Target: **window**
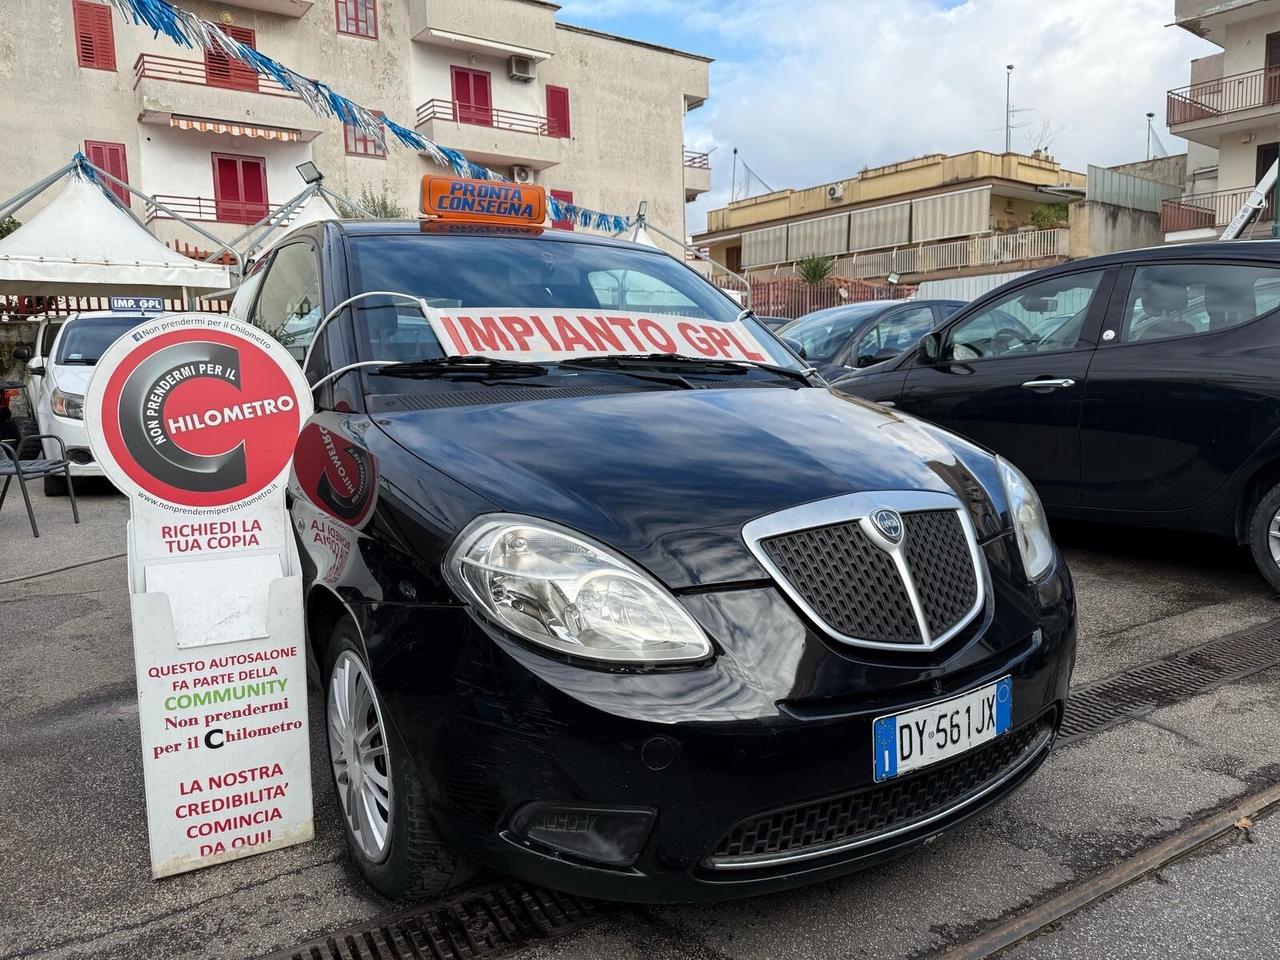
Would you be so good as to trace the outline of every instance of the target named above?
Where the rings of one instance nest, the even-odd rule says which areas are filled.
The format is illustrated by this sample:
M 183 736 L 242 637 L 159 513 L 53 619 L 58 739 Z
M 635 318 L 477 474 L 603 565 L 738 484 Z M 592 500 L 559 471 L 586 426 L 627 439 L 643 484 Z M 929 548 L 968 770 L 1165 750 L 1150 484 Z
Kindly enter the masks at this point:
M 546 85 L 546 96 L 547 134 L 552 137 L 568 138 L 571 134 L 569 97 L 569 92 L 567 88 L 558 86 Z
M 211 86 L 255 92 L 259 89 L 257 71 L 237 61 L 233 60 L 220 51 L 205 50 L 205 62 L 206 84 Z M 250 47 L 255 47 L 256 39 L 255 32 L 251 29 L 233 26 L 218 26 L 226 35 L 237 41 Z
M 573 192 L 560 190 L 550 190 L 550 196 L 563 202 L 572 204 L 574 199 Z M 552 223 L 553 228 L 559 229 L 574 230 L 574 220 L 567 218 L 564 219 L 555 219 Z
M 455 120 L 465 123 L 489 126 L 493 125 L 490 76 L 488 72 L 475 70 L 454 66 L 451 70 Z
M 845 307 L 829 308 L 811 313 L 787 327 L 785 336 L 802 344 L 807 359 L 813 362 L 824 363 L 833 361 L 857 329 L 872 316 L 884 309 L 883 305 L 868 304 Z
M 73 0 L 73 15 L 75 39 L 78 63 L 82 67 L 115 71 L 116 65 L 111 7 L 86 0 Z
M 337 30 L 340 33 L 374 39 L 378 38 L 378 28 L 376 0 L 335 0 Z
M 128 183 L 128 176 L 124 144 L 94 141 L 85 141 L 85 153 L 90 163 L 122 181 Z M 122 187 L 109 182 L 105 184 L 126 206 L 130 206 L 131 196 L 129 191 Z
M 217 154 L 212 154 L 216 219 L 223 222 L 253 224 L 265 217 L 268 211 L 267 187 L 264 158 Z
M 857 366 L 866 366 L 897 355 L 908 349 L 933 328 L 934 320 L 932 308 L 926 306 L 902 310 L 879 322 L 861 336 L 853 353 Z
M 684 316 L 701 316 L 702 312 L 695 302 L 660 277 L 631 269 L 590 271 L 586 276 L 600 307 L 629 312 L 668 314 Z
M 385 148 L 374 138 L 365 134 L 361 128 L 354 126 L 344 126 L 346 154 L 351 155 L 385 158 L 386 154 Z M 374 111 L 379 118 L 383 116 L 382 111 Z
M 316 257 L 309 242 L 285 244 L 276 251 L 262 283 L 261 290 L 248 322 L 275 335 L 300 364 L 303 360 L 321 316 L 320 281 Z
M 1137 342 L 1208 333 L 1243 324 L 1280 306 L 1280 269 L 1268 266 L 1180 263 L 1136 267 L 1130 289 L 1119 342 Z
M 952 329 L 942 355 L 943 360 L 962 362 L 1001 356 L 1038 354 L 1073 349 L 1078 343 L 1090 305 L 1103 276 L 1102 270 L 1051 278 L 1019 289 L 985 310 L 962 321 Z

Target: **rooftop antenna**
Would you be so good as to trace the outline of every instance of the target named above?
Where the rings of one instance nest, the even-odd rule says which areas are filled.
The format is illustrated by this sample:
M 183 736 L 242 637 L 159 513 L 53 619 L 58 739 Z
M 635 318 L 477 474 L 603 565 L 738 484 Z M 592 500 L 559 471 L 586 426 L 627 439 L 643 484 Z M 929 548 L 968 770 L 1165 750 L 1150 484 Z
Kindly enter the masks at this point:
M 1012 131 L 1027 124 L 1021 123 L 1013 123 L 1013 116 L 1018 113 L 1029 112 L 1035 109 L 1034 107 L 1016 108 L 1012 106 L 1011 95 L 1011 77 L 1015 68 L 1014 64 L 1006 64 L 1006 97 L 1004 130 L 1005 134 L 1005 143 L 1004 150 L 1006 154 L 1012 152 Z

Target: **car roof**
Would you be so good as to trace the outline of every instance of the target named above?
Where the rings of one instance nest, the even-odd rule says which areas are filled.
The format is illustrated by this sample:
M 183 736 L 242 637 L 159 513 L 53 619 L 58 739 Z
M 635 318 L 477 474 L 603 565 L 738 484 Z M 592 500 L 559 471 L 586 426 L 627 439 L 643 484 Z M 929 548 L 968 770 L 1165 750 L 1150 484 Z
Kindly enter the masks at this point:
M 108 311 L 88 311 L 72 313 L 58 319 L 65 323 L 75 320 L 84 320 L 125 317 L 146 317 L 161 316 L 161 312 L 146 312 L 133 310 L 125 311 Z
M 1166 261 L 1215 259 L 1254 260 L 1280 263 L 1280 240 L 1216 241 L 1185 244 L 1169 244 L 1138 248 L 1067 261 L 1018 278 L 1019 282 L 1032 277 L 1050 276 L 1075 271 L 1085 267 L 1105 267 L 1129 263 L 1159 260 Z
M 447 234 L 424 234 L 422 228 L 423 221 L 416 219 L 393 219 L 389 220 L 323 220 L 320 225 L 343 237 L 428 235 L 432 236 L 447 236 Z M 557 242 L 580 243 L 632 249 L 671 256 L 665 250 L 646 244 L 642 244 L 620 239 L 553 228 L 544 228 L 514 235 L 520 239 L 536 242 Z M 477 223 L 473 225 L 477 232 L 467 236 L 513 237 L 511 224 L 486 225 Z M 492 226 L 492 232 L 485 232 L 485 226 Z

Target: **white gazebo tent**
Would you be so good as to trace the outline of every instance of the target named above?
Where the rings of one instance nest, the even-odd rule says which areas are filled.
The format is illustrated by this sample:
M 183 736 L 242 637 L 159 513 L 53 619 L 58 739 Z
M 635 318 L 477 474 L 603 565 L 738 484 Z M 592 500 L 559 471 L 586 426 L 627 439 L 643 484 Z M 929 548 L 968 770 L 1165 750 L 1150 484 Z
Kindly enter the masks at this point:
M 229 270 L 224 266 L 194 261 L 166 247 L 131 214 L 109 196 L 88 170 L 78 167 L 70 171 L 62 191 L 18 229 L 0 241 L 0 294 L 91 296 L 144 296 L 176 299 L 222 289 L 230 284 Z

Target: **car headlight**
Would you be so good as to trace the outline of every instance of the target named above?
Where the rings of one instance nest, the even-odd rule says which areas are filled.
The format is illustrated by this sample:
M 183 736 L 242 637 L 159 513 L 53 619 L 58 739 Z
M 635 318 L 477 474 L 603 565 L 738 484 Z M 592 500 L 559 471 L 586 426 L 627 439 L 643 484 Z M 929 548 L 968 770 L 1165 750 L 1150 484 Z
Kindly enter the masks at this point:
M 711 645 L 695 621 L 671 595 L 636 566 L 606 548 L 548 522 L 519 516 L 501 514 L 480 517 L 461 533 L 443 561 L 446 577 L 463 598 L 474 601 L 489 618 L 531 641 L 561 653 L 615 663 L 669 663 L 701 660 L 711 653 Z
M 1032 580 L 1036 580 L 1048 570 L 1053 562 L 1054 548 L 1043 506 L 1031 483 L 1022 472 L 1002 457 L 997 457 L 998 466 L 1013 522 L 1015 534 L 1025 573 Z
M 54 414 L 62 417 L 83 420 L 84 397 L 80 395 L 65 393 L 55 388 L 51 395 L 51 407 Z

